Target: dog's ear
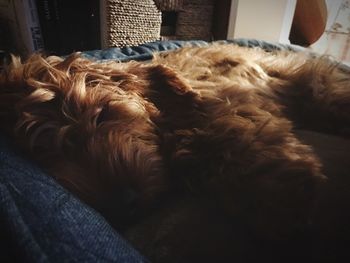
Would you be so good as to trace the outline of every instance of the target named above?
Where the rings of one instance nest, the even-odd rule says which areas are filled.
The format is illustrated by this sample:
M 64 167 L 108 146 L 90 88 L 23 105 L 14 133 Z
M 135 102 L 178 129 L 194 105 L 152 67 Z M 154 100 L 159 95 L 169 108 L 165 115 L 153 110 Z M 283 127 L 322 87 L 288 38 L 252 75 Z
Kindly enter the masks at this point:
M 168 130 L 182 129 L 190 124 L 191 120 L 193 123 L 197 117 L 198 105 L 200 105 L 201 97 L 199 93 L 192 89 L 189 83 L 178 73 L 172 69 L 162 65 L 155 65 L 148 70 L 150 84 L 149 89 L 149 93 L 146 95 L 154 104 L 160 112 L 160 117 L 161 121 L 157 120 L 159 127 L 163 125 Z
M 185 80 L 177 73 L 174 70 L 162 65 L 156 65 L 151 68 L 150 73 L 150 79 L 152 83 L 154 88 L 159 92 L 165 92 L 174 93 L 178 95 L 194 96 L 196 94 L 193 90 Z
M 149 77 L 150 85 L 149 94 L 145 95 L 149 96 L 152 102 L 162 111 L 175 110 L 183 110 L 185 111 L 194 106 L 196 100 L 199 98 L 199 94 L 192 89 L 185 79 L 181 77 L 181 75 L 174 71 L 174 70 L 162 65 L 154 65 L 149 70 Z

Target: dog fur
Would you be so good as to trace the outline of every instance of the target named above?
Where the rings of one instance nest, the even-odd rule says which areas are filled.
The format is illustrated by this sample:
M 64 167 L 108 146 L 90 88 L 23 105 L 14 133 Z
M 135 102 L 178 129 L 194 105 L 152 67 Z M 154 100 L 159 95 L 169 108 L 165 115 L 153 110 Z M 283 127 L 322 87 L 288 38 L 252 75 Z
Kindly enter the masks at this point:
M 75 53 L 65 59 L 52 56 L 46 58 L 35 54 L 22 64 L 16 57 L 0 75 L 0 113 L 1 129 L 12 137 L 19 147 L 60 183 L 102 214 L 118 229 L 123 229 L 130 220 L 155 211 L 164 198 L 174 195 L 189 194 L 206 197 L 225 217 L 242 223 L 250 233 L 268 240 L 290 240 L 314 227 L 321 210 L 324 190 L 329 180 L 322 172 L 322 164 L 310 146 L 300 141 L 293 131 L 298 128 L 349 137 L 350 117 L 350 75 L 330 59 L 315 57 L 309 54 L 282 51 L 268 52 L 258 48 L 246 48 L 233 45 L 214 44 L 207 47 L 188 47 L 175 51 L 156 55 L 150 63 L 130 62 L 126 63 L 108 62 L 104 63 L 92 62 Z

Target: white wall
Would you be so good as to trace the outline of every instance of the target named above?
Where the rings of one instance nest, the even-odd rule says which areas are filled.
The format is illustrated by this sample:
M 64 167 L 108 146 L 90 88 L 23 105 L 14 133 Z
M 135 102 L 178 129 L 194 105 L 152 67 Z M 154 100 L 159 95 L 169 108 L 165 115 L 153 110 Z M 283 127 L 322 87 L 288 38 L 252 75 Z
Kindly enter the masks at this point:
M 289 43 L 288 39 L 293 18 L 296 2 L 296 0 L 232 0 L 231 13 L 228 31 L 228 39 L 237 38 L 252 38 L 275 42 Z
M 339 12 L 339 9 L 343 1 L 344 0 L 326 0 L 327 10 L 328 11 L 327 18 L 327 23 L 325 31 L 326 30 L 330 30 L 332 25 L 333 25 L 337 16 Z
M 346 2 L 348 0 L 326 0 L 328 13 L 326 29 L 322 37 L 308 48 L 320 54 L 324 54 L 329 55 L 342 62 L 350 66 L 350 46 L 349 48 L 350 34 L 348 28 L 350 28 L 350 8 Z

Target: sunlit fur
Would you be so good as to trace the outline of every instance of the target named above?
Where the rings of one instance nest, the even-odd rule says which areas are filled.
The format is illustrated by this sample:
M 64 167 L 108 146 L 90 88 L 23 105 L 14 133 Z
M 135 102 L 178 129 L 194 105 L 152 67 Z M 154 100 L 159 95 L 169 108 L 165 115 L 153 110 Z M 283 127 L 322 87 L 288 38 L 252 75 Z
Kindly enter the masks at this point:
M 92 62 L 75 53 L 65 59 L 53 56 L 45 58 L 35 54 L 22 64 L 16 57 L 0 76 L 0 111 L 1 129 L 12 137 L 19 147 L 40 165 L 60 183 L 117 225 L 122 213 L 129 214 L 128 209 L 146 209 L 168 193 L 187 191 L 211 196 L 226 215 L 241 218 L 259 235 L 275 238 L 286 238 L 312 224 L 313 214 L 322 186 L 328 179 L 320 172 L 321 164 L 310 147 L 301 143 L 293 133 L 293 128 L 298 127 L 346 136 L 350 123 L 350 77 L 328 58 L 315 58 L 308 54 L 278 51 L 269 53 L 259 49 L 217 44 L 206 47 L 187 47 L 176 51 L 157 54 L 151 63 Z

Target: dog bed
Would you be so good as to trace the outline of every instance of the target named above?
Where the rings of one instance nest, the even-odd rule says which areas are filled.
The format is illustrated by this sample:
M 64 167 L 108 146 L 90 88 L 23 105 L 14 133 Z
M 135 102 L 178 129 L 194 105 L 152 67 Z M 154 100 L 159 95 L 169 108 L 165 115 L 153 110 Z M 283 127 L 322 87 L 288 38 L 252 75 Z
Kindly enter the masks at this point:
M 0 142 L 0 241 L 3 249 L 2 262 L 16 261 L 25 262 L 147 262 L 145 258 L 133 248 L 97 213 L 82 203 L 61 187 L 52 179 L 44 174 L 36 165 L 26 160 L 19 154 L 5 137 L 1 135 Z M 134 47 L 112 48 L 105 50 L 86 51 L 82 54 L 88 58 L 98 60 L 118 60 L 122 62 L 130 60 L 149 60 L 154 52 L 161 51 L 170 51 L 188 45 L 206 46 L 210 43 L 203 41 L 159 41 Z M 268 51 L 275 50 L 288 50 L 299 51 L 304 48 L 296 46 L 271 43 L 256 40 L 238 39 L 226 42 L 251 47 L 259 47 Z M 322 137 L 321 140 L 330 140 L 334 146 L 332 152 L 339 152 L 337 145 L 342 145 L 342 151 L 349 143 L 335 138 Z M 301 139 L 315 138 L 314 134 L 300 132 Z M 331 157 L 335 155 L 326 155 Z

